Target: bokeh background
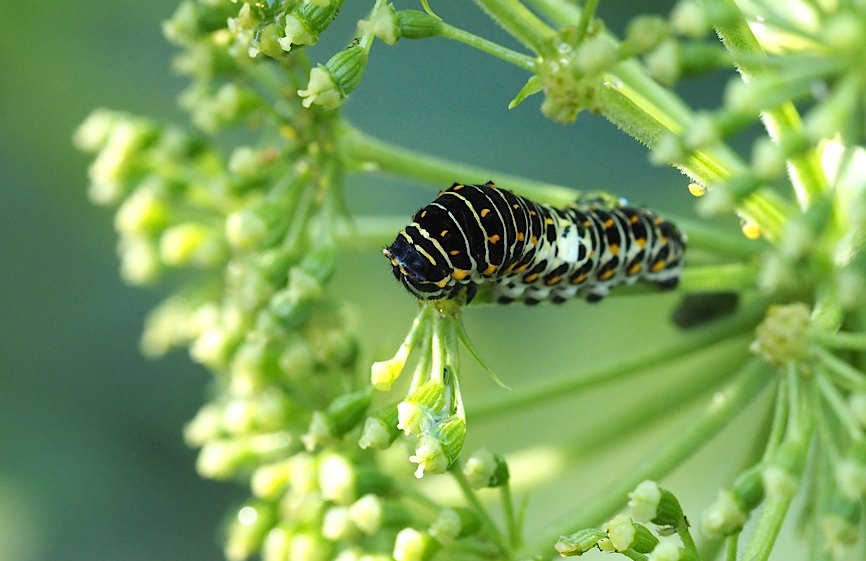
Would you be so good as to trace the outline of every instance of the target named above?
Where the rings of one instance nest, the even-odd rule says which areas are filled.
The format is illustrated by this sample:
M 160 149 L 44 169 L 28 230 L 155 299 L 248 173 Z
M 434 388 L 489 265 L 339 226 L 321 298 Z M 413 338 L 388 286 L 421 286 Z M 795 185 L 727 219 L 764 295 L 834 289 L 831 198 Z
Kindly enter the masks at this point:
M 181 353 L 153 363 L 139 356 L 138 339 L 145 313 L 165 294 L 158 286 L 144 291 L 123 286 L 118 277 L 111 212 L 91 206 L 86 197 L 86 157 L 71 148 L 72 131 L 94 107 L 107 107 L 186 124 L 174 101 L 185 81 L 170 71 L 173 48 L 163 40 L 159 23 L 173 12 L 175 0 L 129 2 L 36 0 L 4 3 L 0 23 L 0 511 L 0 560 L 220 560 L 219 528 L 227 511 L 245 495 L 242 489 L 199 479 L 194 470 L 195 455 L 182 441 L 181 428 L 202 402 L 209 375 Z M 691 212 L 685 179 L 674 170 L 650 167 L 644 149 L 599 117 L 585 114 L 569 127 L 542 118 L 537 97 L 509 112 L 505 106 L 527 79 L 521 71 L 462 46 L 436 39 L 375 47 L 363 83 L 345 106 L 345 116 L 364 131 L 421 151 L 582 189 L 608 189 L 645 204 L 680 213 Z M 595 308 L 576 302 L 559 307 L 471 309 L 466 318 L 473 339 L 503 379 L 515 387 L 527 386 L 545 376 L 566 375 L 676 334 L 666 320 L 674 295 L 639 299 L 613 299 Z M 365 360 L 382 359 L 395 350 L 415 310 L 411 300 L 395 283 L 374 249 L 342 260 L 335 284 L 356 307 L 356 319 L 365 334 Z M 546 411 L 471 427 L 471 444 L 500 441 L 502 449 L 577 435 L 611 394 L 598 393 L 553 404 Z M 633 439 L 605 456 L 607 462 L 583 466 L 560 488 L 533 496 L 529 514 L 569 509 L 653 448 L 676 425 L 687 421 L 688 411 L 657 430 L 660 437 Z M 407 216 L 432 197 L 432 189 L 380 176 L 351 176 L 347 188 L 349 207 L 359 212 L 388 212 Z M 754 419 L 748 415 L 714 444 L 715 454 L 703 453 L 675 475 L 678 488 L 696 509 L 711 499 L 724 472 L 708 483 L 707 468 L 730 456 Z M 447 21 L 509 45 L 515 45 L 470 2 L 435 2 Z M 350 38 L 355 24 L 372 2 L 351 1 L 313 54 L 323 61 Z M 697 106 L 713 106 L 720 99 L 723 75 L 684 84 L 681 91 Z M 617 30 L 633 1 L 603 1 L 599 13 Z M 501 391 L 480 373 L 466 382 L 468 399 Z M 640 2 L 643 11 L 667 12 L 672 2 Z M 625 393 L 639 395 L 642 390 L 634 381 Z M 418 7 L 415 1 L 396 0 L 398 7 Z

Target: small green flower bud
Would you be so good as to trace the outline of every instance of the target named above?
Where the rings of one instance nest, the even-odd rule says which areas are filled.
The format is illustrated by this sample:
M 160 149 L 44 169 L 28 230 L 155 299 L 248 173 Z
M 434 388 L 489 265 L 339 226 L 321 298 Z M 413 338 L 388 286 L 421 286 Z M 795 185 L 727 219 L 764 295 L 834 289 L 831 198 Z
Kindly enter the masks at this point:
M 836 462 L 835 471 L 835 475 L 836 483 L 840 491 L 847 497 L 853 500 L 859 500 L 866 496 L 866 462 L 863 457 L 858 457 L 857 450 L 849 450 L 848 454 L 843 458 Z M 861 448 L 855 444 L 851 447 Z
M 636 529 L 630 517 L 623 514 L 616 516 L 605 524 L 604 529 L 608 536 L 611 544 L 616 551 L 623 551 L 630 549 L 636 533 Z
M 632 492 L 628 494 L 629 500 L 628 505 L 631 515 L 636 521 L 647 522 L 652 520 L 656 517 L 660 500 L 662 496 L 662 490 L 655 481 L 646 480 L 639 484 Z
M 399 32 L 399 23 L 396 12 L 391 4 L 380 4 L 375 7 L 368 20 L 362 20 L 358 22 L 359 31 L 363 34 L 368 35 L 372 35 L 389 45 L 394 45 L 400 37 Z
M 745 523 L 748 514 L 743 510 L 736 497 L 730 490 L 720 489 L 716 501 L 705 509 L 702 516 L 701 527 L 703 534 L 709 538 L 721 538 L 739 531 Z
M 436 549 L 434 540 L 428 535 L 411 528 L 405 528 L 397 534 L 395 541 L 394 549 L 392 554 L 395 561 L 426 561 L 431 558 Z
M 667 22 L 659 16 L 651 15 L 637 15 L 628 24 L 626 30 L 624 45 L 639 54 L 647 52 L 656 48 L 662 41 L 668 37 L 669 33 Z
M 169 265 L 178 267 L 193 264 L 199 266 L 211 266 L 216 264 L 224 257 L 219 237 L 214 234 L 211 229 L 201 224 L 191 223 L 184 223 L 167 228 L 160 238 L 160 254 L 162 261 Z
M 348 505 L 355 499 L 357 484 L 357 473 L 351 461 L 343 455 L 334 453 L 326 456 L 322 459 L 319 468 L 319 485 L 323 498 L 330 500 L 337 504 Z
M 654 165 L 659 166 L 678 163 L 684 161 L 687 154 L 681 138 L 673 134 L 664 134 L 658 141 L 655 147 L 653 147 L 650 156 L 650 162 Z
M 197 457 L 196 469 L 200 476 L 207 479 L 224 480 L 233 476 L 242 464 L 250 458 L 249 450 L 242 441 L 223 439 L 221 440 L 214 440 L 204 443 Z
M 88 170 L 90 185 L 88 194 L 92 202 L 97 205 L 105 205 L 117 203 L 125 193 L 137 165 L 141 152 L 155 137 L 157 131 L 141 120 L 124 120 L 118 119 L 111 127 L 101 149 Z M 91 124 L 91 130 L 87 134 L 94 137 L 99 136 L 97 124 Z
M 415 476 L 420 479 L 425 472 L 436 473 L 444 473 L 457 458 L 464 444 L 466 432 L 466 422 L 462 417 L 455 415 L 434 426 L 429 432 L 422 434 L 414 454 L 409 459 L 412 463 L 417 463 L 418 467 L 415 472 Z
M 289 554 L 288 559 L 295 561 L 329 561 L 332 557 L 332 546 L 318 535 L 310 532 L 306 532 L 294 535 L 290 538 L 289 547 Z
M 321 33 L 327 28 L 336 17 L 344 0 L 333 0 L 327 3 L 317 2 L 305 2 L 298 5 L 285 16 L 285 35 L 277 41 L 284 51 L 289 51 L 295 45 L 311 45 L 317 42 Z
M 90 153 L 95 153 L 103 147 L 108 139 L 113 128 L 119 117 L 117 113 L 104 109 L 96 109 L 90 113 L 83 123 L 75 130 L 73 137 L 73 143 L 79 150 Z
M 352 45 L 331 57 L 324 66 L 319 66 L 311 70 L 309 83 L 306 89 L 298 91 L 298 95 L 303 98 L 302 102 L 305 107 L 309 107 L 314 103 L 328 109 L 334 109 L 340 106 L 342 102 L 359 84 L 367 63 L 367 53 L 363 48 L 357 45 Z
M 217 325 L 205 330 L 195 339 L 190 348 L 190 355 L 194 361 L 214 369 L 220 370 L 226 367 L 229 359 L 236 343 L 236 339 L 233 333 L 222 327 Z
M 291 533 L 288 529 L 279 526 L 271 529 L 266 535 L 263 541 L 261 549 L 261 555 L 262 561 L 284 561 L 289 559 L 289 545 Z
M 262 465 L 256 468 L 252 475 L 250 484 L 253 495 L 259 498 L 266 499 L 276 499 L 285 492 L 291 481 L 292 474 L 291 469 L 292 463 L 288 460 Z
M 691 0 L 679 0 L 670 13 L 670 23 L 675 32 L 681 35 L 697 39 L 705 36 L 710 32 L 711 28 L 709 21 L 701 5 L 695 3 Z
M 458 509 L 444 508 L 439 514 L 430 527 L 428 534 L 438 542 L 443 545 L 447 545 L 452 543 L 457 539 L 475 534 L 481 528 L 481 522 L 475 511 L 467 508 L 456 508 Z
M 772 180 L 784 173 L 785 169 L 785 158 L 780 147 L 768 138 L 760 138 L 754 143 L 752 152 L 751 167 L 762 180 Z
M 406 435 L 417 434 L 421 431 L 421 424 L 428 412 L 438 412 L 443 406 L 445 402 L 445 386 L 440 382 L 436 382 L 431 380 L 418 387 L 405 399 L 397 405 L 398 417 L 398 429 L 403 430 Z
M 590 528 L 579 531 L 567 536 L 561 536 L 556 543 L 554 548 L 562 557 L 582 555 L 598 545 L 599 540 L 607 539 L 607 535 L 603 532 L 595 529 Z
M 463 472 L 469 483 L 473 488 L 478 489 L 489 487 L 497 487 L 508 483 L 509 477 L 508 467 L 504 458 L 498 455 L 494 455 L 487 450 L 483 448 L 472 453 L 466 461 L 463 467 Z
M 120 268 L 121 278 L 130 285 L 139 286 L 151 284 L 159 278 L 163 269 L 158 250 L 155 245 L 150 239 L 136 235 L 131 235 L 122 237 L 119 249 L 121 259 Z
M 683 560 L 683 549 L 678 546 L 677 543 L 671 540 L 660 541 L 660 542 L 647 557 L 647 561 L 679 561 Z
M 359 446 L 363 449 L 372 448 L 372 449 L 383 450 L 388 448 L 398 436 L 400 431 L 397 427 L 398 419 L 398 408 L 396 403 L 380 410 L 376 415 L 366 419 L 359 442 Z
M 184 427 L 184 440 L 189 446 L 202 447 L 205 443 L 218 437 L 222 430 L 222 408 L 214 403 L 203 405 L 190 422 Z
M 663 42 L 653 51 L 645 57 L 645 64 L 650 75 L 664 85 L 673 85 L 678 81 L 681 75 L 679 47 L 676 41 L 670 39 Z
M 371 402 L 372 396 L 371 392 L 367 390 L 360 391 L 344 394 L 336 398 L 326 409 L 325 414 L 334 432 L 337 436 L 341 436 L 353 429 L 358 425 L 364 416 Z
M 598 74 L 607 70 L 617 61 L 617 47 L 610 39 L 604 36 L 597 36 L 584 41 L 577 49 L 574 54 L 574 62 L 577 69 L 584 75 L 593 75 Z
M 377 533 L 381 527 L 384 509 L 381 499 L 374 494 L 366 494 L 352 504 L 349 508 L 349 516 L 356 526 L 363 532 L 368 535 L 373 535 Z
M 335 442 L 336 438 L 330 423 L 324 413 L 320 411 L 314 411 L 306 433 L 300 437 L 305 449 L 309 452 L 315 451 L 317 447 L 326 445 Z
M 353 539 L 357 532 L 356 528 L 352 522 L 349 512 L 349 508 L 345 506 L 332 506 L 325 511 L 322 523 L 322 536 L 329 541 L 335 541 Z
M 735 480 L 731 488 L 731 490 L 738 502 L 747 513 L 756 508 L 763 501 L 764 495 L 764 491 L 762 475 L 762 466 L 757 465 L 740 474 Z
M 252 209 L 244 208 L 229 214 L 226 220 L 225 227 L 225 236 L 227 241 L 234 249 L 241 250 L 249 250 L 255 248 L 264 241 L 268 237 L 269 231 L 267 223 L 255 212 Z
M 799 488 L 799 481 L 804 469 L 805 454 L 804 443 L 798 440 L 787 440 L 778 448 L 762 471 L 762 476 L 765 492 L 768 497 L 792 497 Z
M 224 554 L 229 561 L 242 561 L 247 559 L 259 550 L 267 533 L 271 529 L 275 517 L 272 508 L 263 503 L 243 506 L 228 528 Z
M 792 361 L 797 361 L 803 358 L 808 347 L 808 330 L 810 323 L 810 309 L 804 304 L 798 303 L 787 305 L 775 305 L 770 307 L 764 320 L 756 329 L 756 338 L 749 349 L 773 366 L 783 366 Z
M 399 37 L 410 39 L 418 39 L 432 37 L 440 34 L 442 24 L 441 20 L 424 12 L 416 10 L 401 10 L 396 12 Z
M 157 195 L 154 190 L 145 186 L 141 186 L 121 204 L 115 216 L 114 224 L 117 232 L 121 234 L 132 235 L 141 235 L 156 231 L 165 224 L 169 210 L 166 205 Z
M 684 138 L 685 146 L 690 150 L 694 150 L 714 145 L 719 142 L 721 136 L 721 132 L 712 114 L 704 111 L 696 113 L 692 122 Z

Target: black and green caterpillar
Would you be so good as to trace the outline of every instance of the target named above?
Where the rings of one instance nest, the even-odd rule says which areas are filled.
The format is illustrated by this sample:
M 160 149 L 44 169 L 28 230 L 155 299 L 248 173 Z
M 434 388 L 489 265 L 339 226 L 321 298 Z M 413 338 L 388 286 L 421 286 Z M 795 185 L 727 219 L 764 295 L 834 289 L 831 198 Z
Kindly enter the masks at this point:
M 616 285 L 631 284 L 641 279 L 652 282 L 663 288 L 672 288 L 679 284 L 687 238 L 675 225 L 648 209 L 629 206 L 623 202 L 610 203 L 601 199 L 581 200 L 566 208 L 556 208 L 529 200 L 489 183 L 482 185 L 454 184 L 413 216 L 412 221 L 383 252 L 391 263 L 394 275 L 416 297 L 427 300 L 453 298 L 465 292 L 467 301 L 473 299 L 480 285 L 491 285 L 493 298 L 501 304 L 519 300 L 531 305 L 546 300 L 558 303 L 579 295 L 589 301 L 599 301 Z

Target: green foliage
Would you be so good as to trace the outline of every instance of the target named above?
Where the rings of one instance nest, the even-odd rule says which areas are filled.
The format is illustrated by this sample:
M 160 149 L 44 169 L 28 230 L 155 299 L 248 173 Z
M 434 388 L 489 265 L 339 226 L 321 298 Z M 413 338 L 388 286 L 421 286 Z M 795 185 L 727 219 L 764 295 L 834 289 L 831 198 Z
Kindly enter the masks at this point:
M 212 398 L 186 428 L 188 443 L 201 449 L 197 466 L 201 476 L 249 484 L 251 497 L 229 524 L 225 549 L 228 559 L 309 560 L 547 559 L 556 554 L 579 555 L 594 547 L 634 559 L 712 559 L 726 538 L 728 559 L 736 559 L 739 533 L 751 523 L 745 558 L 767 560 L 794 496 L 802 495 L 811 558 L 842 559 L 863 548 L 861 512 L 866 489 L 866 377 L 864 373 L 866 281 L 862 248 L 866 234 L 864 123 L 866 8 L 861 2 L 679 1 L 666 17 L 636 14 L 618 39 L 597 16 L 598 1 L 579 7 L 563 0 L 475 0 L 521 46 L 520 53 L 441 20 L 429 10 L 405 10 L 377 0 L 344 49 L 313 66 L 307 52 L 340 16 L 341 0 L 253 2 L 186 0 L 164 27 L 166 36 L 182 48 L 175 64 L 192 82 L 181 98 L 196 132 L 106 110 L 95 111 L 76 133 L 76 145 L 92 154 L 90 198 L 97 204 L 115 206 L 123 279 L 140 286 L 168 278 L 174 292 L 149 318 L 141 346 L 154 357 L 180 346 L 214 373 Z M 700 215 L 736 214 L 748 239 L 693 219 L 680 222 L 690 239 L 688 264 L 679 289 L 686 293 L 736 291 L 741 305 L 736 313 L 636 357 L 477 407 L 478 416 L 507 415 L 518 407 L 543 407 L 549 399 L 686 359 L 708 346 L 737 345 L 736 365 L 706 364 L 707 375 L 727 385 L 679 433 L 593 500 L 576 500 L 574 512 L 539 535 L 524 535 L 522 510 L 514 504 L 510 484 L 519 475 L 503 456 L 481 450 L 463 459 L 462 449 L 472 426 L 461 390 L 460 343 L 477 355 L 460 320 L 464 308 L 459 301 L 425 302 L 395 356 L 366 368 L 349 314 L 350 294 L 338 294 L 329 285 L 342 246 L 372 244 L 397 220 L 362 220 L 345 207 L 342 189 L 349 173 L 382 172 L 443 186 L 448 176 L 472 183 L 494 178 L 500 186 L 558 205 L 577 196 L 569 189 L 420 155 L 370 137 L 345 122 L 338 109 L 362 83 L 374 47 L 433 37 L 457 41 L 527 71 L 527 83 L 511 105 L 540 93 L 545 116 L 572 123 L 585 109 L 599 114 L 649 148 L 651 162 L 675 166 L 690 178 Z M 666 476 L 767 388 L 776 396 L 742 470 L 706 509 L 699 528 L 708 540 L 698 549 L 676 496 L 651 481 Z M 674 86 L 686 76 L 736 69 L 720 107 L 696 112 L 679 97 Z M 700 397 L 677 381 L 667 397 L 627 416 L 610 435 L 594 435 L 598 442 L 620 437 Z M 417 479 L 448 473 L 464 497 L 460 505 L 428 492 L 407 473 L 413 462 Z M 731 136 L 764 125 L 749 160 L 730 147 Z M 483 488 L 497 489 L 502 500 L 501 516 L 479 499 Z M 631 512 L 594 529 L 623 505 L 629 492 Z M 399 377 L 411 359 L 415 364 L 405 384 Z M 412 453 L 393 443 L 411 443 Z

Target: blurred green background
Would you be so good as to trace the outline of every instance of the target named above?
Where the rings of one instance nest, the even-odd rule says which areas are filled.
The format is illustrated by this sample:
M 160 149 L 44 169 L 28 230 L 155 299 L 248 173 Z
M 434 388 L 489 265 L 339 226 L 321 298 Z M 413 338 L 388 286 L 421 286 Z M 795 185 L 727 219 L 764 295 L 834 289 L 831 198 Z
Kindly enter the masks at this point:
M 229 508 L 244 496 L 243 490 L 199 479 L 194 470 L 195 454 L 182 443 L 181 428 L 202 402 L 208 374 L 181 353 L 154 363 L 140 357 L 137 341 L 145 314 L 163 295 L 159 287 L 143 291 L 123 286 L 118 277 L 111 212 L 91 206 L 86 197 L 87 157 L 74 151 L 70 141 L 73 130 L 93 108 L 102 106 L 186 124 L 174 101 L 185 82 L 170 71 L 171 48 L 161 37 L 160 22 L 172 13 L 176 1 L 127 2 L 38 0 L 5 3 L 0 23 L 0 248 L 2 309 L 0 367 L 0 560 L 219 560 L 219 526 Z M 677 172 L 648 165 L 645 150 L 597 116 L 583 114 L 575 126 L 556 125 L 540 116 L 537 97 L 510 112 L 505 107 L 527 77 L 502 62 L 441 39 L 387 46 L 376 45 L 362 85 L 345 106 L 345 116 L 365 131 L 408 147 L 512 173 L 586 189 L 607 189 L 658 208 L 686 213 L 690 203 L 685 180 Z M 478 309 L 466 313 L 470 334 L 501 376 L 516 389 L 546 375 L 565 375 L 673 333 L 665 319 L 674 297 L 614 300 L 593 308 L 577 302 L 558 307 Z M 415 309 L 410 298 L 394 282 L 382 257 L 374 251 L 345 257 L 335 283 L 355 304 L 357 321 L 367 335 L 364 359 L 382 359 L 396 348 Z M 546 412 L 472 427 L 470 445 L 499 439 L 505 449 L 579 431 L 601 394 L 555 404 Z M 346 189 L 350 207 L 360 213 L 385 211 L 407 216 L 432 197 L 432 189 L 378 176 L 352 176 Z M 449 22 L 514 47 L 513 43 L 468 1 L 435 6 Z M 351 37 L 355 22 L 373 2 L 350 2 L 313 56 L 323 61 Z M 573 488 L 593 492 L 597 478 L 610 479 L 652 447 L 650 441 L 610 460 L 617 468 L 581 472 L 572 478 Z M 700 479 L 708 458 L 685 470 L 680 491 L 692 492 L 695 508 L 712 498 L 717 487 Z M 723 81 L 718 77 L 684 85 L 682 92 L 700 107 L 717 103 Z M 560 489 L 533 497 L 530 513 L 568 510 Z M 625 2 L 602 2 L 601 13 L 615 30 L 623 24 Z M 499 390 L 480 374 L 466 381 L 468 399 Z M 641 10 L 666 12 L 672 2 L 641 2 Z M 736 428 L 725 437 L 731 446 L 739 442 Z M 399 7 L 416 7 L 416 2 L 396 1 Z

